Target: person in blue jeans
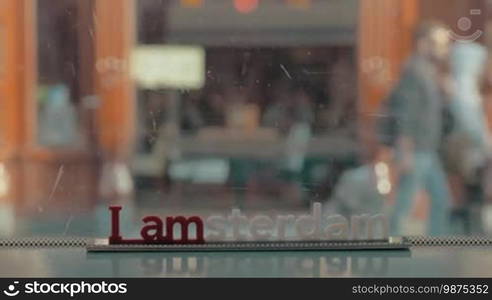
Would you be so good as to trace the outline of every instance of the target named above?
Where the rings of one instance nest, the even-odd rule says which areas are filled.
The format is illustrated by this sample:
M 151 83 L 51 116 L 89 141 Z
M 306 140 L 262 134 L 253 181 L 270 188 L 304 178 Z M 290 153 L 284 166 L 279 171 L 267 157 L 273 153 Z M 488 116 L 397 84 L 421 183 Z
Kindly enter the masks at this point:
M 413 200 L 419 190 L 425 189 L 430 199 L 430 211 L 428 223 L 428 235 L 435 236 L 444 235 L 449 233 L 450 200 L 451 196 L 448 187 L 445 173 L 441 165 L 440 159 L 436 153 L 423 151 L 413 153 L 413 164 L 412 169 L 401 174 L 394 211 L 391 220 L 391 232 L 396 235 L 402 234 L 401 225 L 402 219 L 408 216 L 414 204 Z
M 455 121 L 448 142 L 447 165 L 454 177 L 460 179 L 464 192 L 461 200 L 454 206 L 451 215 L 451 220 L 455 233 L 480 235 L 484 233 L 482 214 L 483 203 L 486 197 L 484 186 L 487 180 L 485 175 L 492 155 L 492 137 L 489 129 L 484 100 L 488 99 L 483 94 L 483 83 L 488 71 L 487 66 L 489 58 L 487 49 L 483 46 L 474 42 L 467 43 L 457 43 L 451 48 L 450 63 L 450 68 L 455 84 L 455 88 L 451 102 L 450 111 L 453 115 Z
M 428 222 L 428 235 L 446 235 L 449 231 L 449 219 L 451 195 L 438 152 L 443 137 L 443 111 L 448 102 L 440 70 L 440 66 L 448 59 L 450 44 L 449 33 L 445 26 L 436 23 L 427 23 L 421 25 L 415 33 L 415 51 L 404 67 L 400 80 L 392 96 L 398 100 L 396 115 L 397 137 L 395 142 L 396 164 L 399 174 L 398 188 L 396 196 L 396 202 L 391 216 L 390 225 L 392 234 L 397 235 L 404 233 L 401 227 L 402 220 L 410 215 L 413 206 L 415 197 L 419 191 L 425 190 L 430 198 L 430 210 Z

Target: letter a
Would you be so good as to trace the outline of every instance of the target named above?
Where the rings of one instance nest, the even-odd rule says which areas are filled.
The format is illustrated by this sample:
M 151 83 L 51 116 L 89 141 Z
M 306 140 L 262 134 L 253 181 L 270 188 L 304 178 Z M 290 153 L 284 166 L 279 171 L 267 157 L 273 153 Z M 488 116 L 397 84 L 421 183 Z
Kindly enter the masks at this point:
M 142 221 L 147 224 L 147 225 L 143 227 L 141 231 L 141 235 L 145 242 L 149 243 L 161 241 L 165 238 L 162 236 L 163 232 L 163 224 L 162 220 L 158 217 L 154 216 L 148 216 L 142 219 Z M 149 223 L 153 223 L 154 224 L 149 224 Z

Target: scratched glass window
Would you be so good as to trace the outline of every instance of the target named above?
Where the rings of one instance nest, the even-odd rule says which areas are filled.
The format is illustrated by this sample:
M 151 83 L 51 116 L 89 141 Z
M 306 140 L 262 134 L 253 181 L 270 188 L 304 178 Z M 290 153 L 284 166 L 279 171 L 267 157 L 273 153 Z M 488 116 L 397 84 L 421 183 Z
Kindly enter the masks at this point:
M 393 235 L 480 235 L 492 233 L 492 182 L 490 129 L 492 82 L 490 58 L 492 22 L 490 0 L 444 0 L 422 1 L 392 0 L 103 0 L 1 0 L 0 5 L 0 238 L 29 236 L 98 237 L 121 239 L 174 239 L 172 227 L 190 226 L 196 240 L 313 240 L 378 238 Z M 180 222 L 178 216 L 197 217 L 204 223 Z M 145 231 L 145 217 L 152 216 L 152 230 Z

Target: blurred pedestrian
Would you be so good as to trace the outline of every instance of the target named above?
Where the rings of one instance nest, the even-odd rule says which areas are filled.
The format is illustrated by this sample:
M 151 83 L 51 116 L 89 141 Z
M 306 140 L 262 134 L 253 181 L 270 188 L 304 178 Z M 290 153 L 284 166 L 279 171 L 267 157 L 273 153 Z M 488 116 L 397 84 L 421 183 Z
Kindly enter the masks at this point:
M 445 151 L 448 164 L 451 166 L 451 171 L 459 178 L 463 188 L 463 195 L 453 210 L 452 218 L 461 227 L 457 233 L 473 234 L 481 234 L 483 230 L 481 222 L 481 207 L 483 203 L 484 193 L 482 179 L 491 154 L 491 140 L 484 108 L 483 97 L 481 93 L 481 85 L 487 61 L 487 51 L 484 47 L 476 43 L 456 43 L 451 52 L 450 62 L 452 75 L 454 80 L 453 98 L 450 107 L 455 121 L 452 135 L 448 140 Z
M 446 234 L 449 229 L 449 209 L 451 197 L 445 174 L 442 167 L 438 152 L 442 140 L 443 128 L 443 109 L 446 104 L 445 96 L 440 86 L 440 65 L 449 58 L 450 41 L 447 27 L 438 23 L 431 22 L 420 25 L 415 34 L 415 50 L 405 66 L 401 77 L 396 89 L 392 95 L 398 99 L 396 118 L 395 161 L 399 172 L 398 189 L 396 196 L 396 200 L 390 222 L 393 234 L 402 234 L 401 222 L 409 216 L 414 204 L 414 199 L 420 190 L 424 189 L 430 197 L 430 212 L 427 225 L 429 235 L 439 235 Z

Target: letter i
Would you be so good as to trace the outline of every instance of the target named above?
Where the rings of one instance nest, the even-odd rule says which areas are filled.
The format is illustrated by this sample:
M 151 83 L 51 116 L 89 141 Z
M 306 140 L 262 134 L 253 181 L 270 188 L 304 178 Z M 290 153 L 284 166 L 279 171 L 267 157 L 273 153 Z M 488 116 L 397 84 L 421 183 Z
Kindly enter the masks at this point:
M 111 235 L 109 238 L 109 244 L 114 244 L 118 243 L 122 241 L 122 237 L 120 234 L 120 225 L 119 218 L 120 212 L 122 208 L 121 206 L 110 206 L 109 209 L 111 212 Z

